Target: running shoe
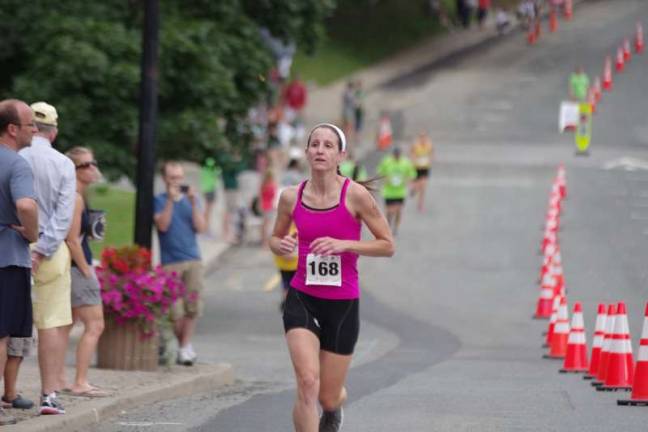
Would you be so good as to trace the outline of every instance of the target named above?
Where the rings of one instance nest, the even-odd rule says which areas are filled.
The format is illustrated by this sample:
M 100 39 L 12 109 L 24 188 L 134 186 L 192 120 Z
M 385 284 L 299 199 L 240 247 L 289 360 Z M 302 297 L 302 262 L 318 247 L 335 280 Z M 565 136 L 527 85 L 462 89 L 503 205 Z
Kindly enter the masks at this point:
M 41 398 L 41 403 L 39 411 L 41 415 L 52 415 L 65 414 L 65 410 L 64 408 L 58 399 L 56 394 L 57 393 L 53 392 L 48 395 L 43 395 Z
M 0 407 L 0 426 L 10 425 L 15 424 L 17 423 L 17 419 L 14 417 L 6 413 L 4 409 Z
M 334 411 L 323 411 L 323 412 L 320 418 L 319 428 L 319 432 L 339 432 L 342 428 L 344 416 L 343 408 L 340 407 Z

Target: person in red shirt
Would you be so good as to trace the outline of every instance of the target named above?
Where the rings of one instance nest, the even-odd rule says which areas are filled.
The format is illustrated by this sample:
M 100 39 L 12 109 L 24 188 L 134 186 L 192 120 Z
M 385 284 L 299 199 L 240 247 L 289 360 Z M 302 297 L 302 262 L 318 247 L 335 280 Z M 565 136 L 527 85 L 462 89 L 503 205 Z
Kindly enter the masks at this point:
M 298 75 L 295 75 L 294 79 L 285 87 L 283 94 L 283 102 L 287 109 L 291 113 L 287 113 L 287 120 L 291 122 L 296 119 L 299 120 L 301 117 L 301 113 L 307 102 L 307 89 L 304 83 L 300 79 Z
M 477 15 L 479 26 L 480 29 L 483 29 L 485 19 L 491 6 L 491 0 L 479 0 L 478 4 L 478 8 Z

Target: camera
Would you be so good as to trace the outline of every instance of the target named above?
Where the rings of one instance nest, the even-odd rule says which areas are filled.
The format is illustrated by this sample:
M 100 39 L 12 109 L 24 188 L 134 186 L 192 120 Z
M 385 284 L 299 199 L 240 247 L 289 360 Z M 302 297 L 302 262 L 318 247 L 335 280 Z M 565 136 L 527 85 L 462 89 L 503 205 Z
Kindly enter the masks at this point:
M 185 194 L 188 193 L 189 189 L 189 185 L 180 185 L 180 192 Z

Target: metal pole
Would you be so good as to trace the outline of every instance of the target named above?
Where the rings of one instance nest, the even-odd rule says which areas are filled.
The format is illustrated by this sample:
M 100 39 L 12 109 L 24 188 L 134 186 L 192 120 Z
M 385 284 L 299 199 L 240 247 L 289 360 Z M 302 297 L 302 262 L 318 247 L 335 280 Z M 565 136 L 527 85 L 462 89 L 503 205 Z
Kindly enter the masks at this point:
M 153 187 L 155 167 L 155 150 L 158 108 L 157 103 L 159 11 L 158 0 L 145 0 L 143 39 L 143 47 L 141 69 L 139 133 L 137 153 L 136 194 L 136 207 L 134 240 L 136 244 L 150 249 L 152 241 L 153 205 Z

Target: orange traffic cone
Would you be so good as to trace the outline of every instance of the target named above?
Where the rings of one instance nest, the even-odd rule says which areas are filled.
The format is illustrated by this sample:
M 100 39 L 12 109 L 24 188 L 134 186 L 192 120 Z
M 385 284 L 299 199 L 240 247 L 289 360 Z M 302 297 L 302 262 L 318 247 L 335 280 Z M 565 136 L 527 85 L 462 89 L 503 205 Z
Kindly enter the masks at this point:
M 631 400 L 619 400 L 618 405 L 635 405 L 648 406 L 648 302 L 646 305 L 644 322 L 641 339 L 639 344 L 639 348 L 636 366 L 634 372 L 634 378 L 632 388 Z
M 610 56 L 607 56 L 605 60 L 603 75 L 603 89 L 607 91 L 611 91 L 613 87 L 613 80 L 612 75 L 611 60 Z
M 542 348 L 550 348 L 552 339 L 554 332 L 555 326 L 557 319 L 558 311 L 562 295 L 556 295 L 553 300 L 552 311 L 548 327 L 546 334 L 545 344 L 543 344 Z
M 605 380 L 606 375 L 613 330 L 614 328 L 614 323 L 616 316 L 616 306 L 612 304 L 608 305 L 607 314 L 605 325 L 605 334 L 603 338 L 603 343 L 600 354 L 599 365 L 597 372 L 596 377 L 592 383 L 593 386 L 601 386 Z
M 624 68 L 624 57 L 623 50 L 620 46 L 619 48 L 617 48 L 616 62 L 615 67 L 616 65 L 616 72 L 618 73 L 623 72 Z
M 606 312 L 606 308 L 604 304 L 599 304 L 595 327 L 595 331 L 592 344 L 591 358 L 590 367 L 588 372 L 584 379 L 593 379 L 596 375 L 599 367 L 601 351 L 605 334 L 605 324 L 607 316 Z
M 580 302 L 575 302 L 573 310 L 573 315 L 571 323 L 567 346 L 567 350 L 563 367 L 560 371 L 562 373 L 584 373 L 588 371 L 587 349 L 586 336 L 584 328 L 584 323 L 582 310 L 582 306 Z
M 556 182 L 557 182 L 561 199 L 565 199 L 567 197 L 566 178 L 566 172 L 564 166 L 565 165 L 561 163 L 559 166 L 556 178 Z
M 631 46 L 628 38 L 625 38 L 623 42 L 623 48 L 624 60 L 626 63 L 630 61 L 632 55 Z
M 550 244 L 545 251 L 538 281 L 541 284 L 545 276 L 550 272 L 553 258 L 556 248 L 556 244 Z
M 550 351 L 548 355 L 543 356 L 544 358 L 557 359 L 561 359 L 565 357 L 567 350 L 567 346 L 569 331 L 569 322 L 566 296 L 562 296 L 558 310 L 557 319 L 554 328 L 554 332 L 551 339 Z
M 535 29 L 533 25 L 530 25 L 529 28 L 527 35 L 527 41 L 529 45 L 533 45 L 536 43 L 537 39 L 537 35 Z
M 602 89 L 600 77 L 596 76 L 594 80 L 593 86 L 596 98 L 596 102 L 599 103 L 602 95 Z
M 597 109 L 596 110 L 597 102 L 596 96 L 594 90 L 594 89 L 595 88 L 591 87 L 588 91 L 587 97 L 587 101 L 590 105 L 591 107 L 592 113 L 596 113 Z
M 643 52 L 645 44 L 644 43 L 643 28 L 641 23 L 637 23 L 636 27 L 635 44 L 635 50 L 637 54 L 639 54 Z
M 377 144 L 379 150 L 384 150 L 391 146 L 393 140 L 391 123 L 390 119 L 388 115 L 383 115 L 380 120 L 379 125 Z
M 558 27 L 558 23 L 557 14 L 553 7 L 549 14 L 549 31 L 553 33 L 553 32 L 557 31 Z
M 608 361 L 604 384 L 601 386 L 597 387 L 597 391 L 631 390 L 633 378 L 634 362 L 632 356 L 632 349 L 625 305 L 622 301 L 618 303 L 616 317 L 614 323 L 614 329 L 612 334 Z
M 536 311 L 533 317 L 535 319 L 545 319 L 550 318 L 552 311 L 552 304 L 554 296 L 554 292 L 555 278 L 548 272 L 543 279 L 541 285 L 541 289 L 539 297 L 537 301 Z
M 573 5 L 572 0 L 565 0 L 564 5 L 564 18 L 568 21 L 572 20 L 573 16 Z

